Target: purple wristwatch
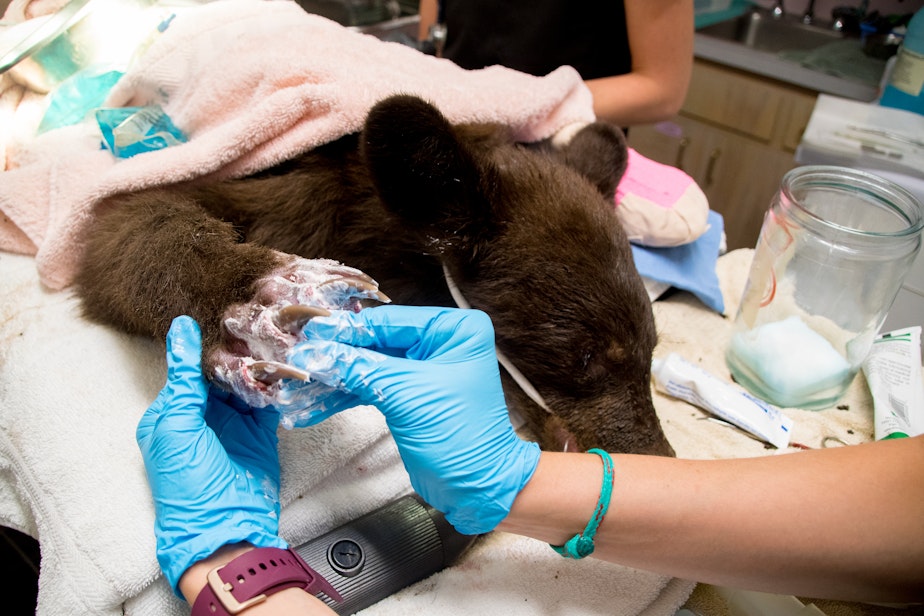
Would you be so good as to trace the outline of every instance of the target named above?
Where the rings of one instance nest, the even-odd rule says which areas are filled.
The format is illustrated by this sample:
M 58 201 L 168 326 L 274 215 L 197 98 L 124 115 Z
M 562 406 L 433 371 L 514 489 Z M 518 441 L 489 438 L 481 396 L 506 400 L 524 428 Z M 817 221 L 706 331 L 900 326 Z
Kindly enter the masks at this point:
M 268 595 L 289 588 L 298 587 L 313 595 L 320 591 L 339 602 L 343 599 L 333 586 L 315 571 L 293 550 L 277 548 L 256 548 L 209 572 L 207 576 L 207 583 L 194 602 L 191 616 L 228 616 L 236 614 L 254 605 L 265 601 Z

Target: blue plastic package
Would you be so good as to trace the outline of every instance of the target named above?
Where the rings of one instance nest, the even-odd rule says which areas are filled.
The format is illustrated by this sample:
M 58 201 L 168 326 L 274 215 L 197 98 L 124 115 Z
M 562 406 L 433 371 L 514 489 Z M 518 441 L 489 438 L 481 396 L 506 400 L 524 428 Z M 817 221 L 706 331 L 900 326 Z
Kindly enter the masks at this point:
M 187 139 L 184 133 L 178 129 L 159 105 L 143 107 L 103 108 L 96 111 L 96 120 L 102 132 L 105 147 L 119 158 L 129 158 L 138 154 L 185 143 Z
M 39 134 L 53 129 L 76 124 L 84 120 L 90 111 L 100 106 L 106 98 L 109 92 L 123 74 L 120 70 L 104 70 L 93 68 L 78 72 L 61 83 L 49 96 L 49 104 L 38 128 Z

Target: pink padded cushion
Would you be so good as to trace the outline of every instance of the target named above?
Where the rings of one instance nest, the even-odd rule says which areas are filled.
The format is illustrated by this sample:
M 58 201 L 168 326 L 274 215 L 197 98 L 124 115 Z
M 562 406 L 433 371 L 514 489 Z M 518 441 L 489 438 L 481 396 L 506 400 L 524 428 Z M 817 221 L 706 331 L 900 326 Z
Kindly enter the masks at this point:
M 699 238 L 708 228 L 707 221 L 709 206 L 706 196 L 693 179 L 682 170 L 650 160 L 629 147 L 627 169 L 617 188 L 616 195 L 616 212 L 631 242 L 645 246 L 663 247 L 687 244 Z

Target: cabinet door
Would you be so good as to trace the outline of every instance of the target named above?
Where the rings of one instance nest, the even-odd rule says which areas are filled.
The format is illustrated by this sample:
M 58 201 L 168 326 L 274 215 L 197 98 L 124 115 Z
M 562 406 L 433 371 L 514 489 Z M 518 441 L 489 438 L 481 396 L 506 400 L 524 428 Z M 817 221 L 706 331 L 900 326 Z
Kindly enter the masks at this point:
M 681 116 L 671 121 L 652 126 L 633 127 L 630 133 L 630 145 L 643 155 L 662 163 L 678 167 L 691 176 L 705 193 L 709 201 L 710 208 L 720 213 L 724 218 L 728 250 L 755 246 L 765 212 L 785 172 L 795 166 L 792 154 L 695 120 Z
M 793 151 L 798 144 L 814 107 L 817 94 L 811 91 L 698 59 L 694 63 L 691 82 L 683 107 L 682 115 L 752 138 L 757 141 L 782 149 Z
M 790 95 L 790 91 L 764 78 L 702 60 L 696 60 L 692 69 L 691 82 L 683 107 L 683 115 L 748 135 L 759 141 L 770 143 L 774 136 L 777 120 Z

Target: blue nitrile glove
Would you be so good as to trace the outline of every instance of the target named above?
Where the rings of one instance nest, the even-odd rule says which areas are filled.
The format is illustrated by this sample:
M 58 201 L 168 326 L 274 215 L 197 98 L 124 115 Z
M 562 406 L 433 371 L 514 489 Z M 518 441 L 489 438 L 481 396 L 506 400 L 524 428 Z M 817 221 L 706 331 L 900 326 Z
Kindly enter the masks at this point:
M 278 412 L 271 408 L 250 410 L 228 394 L 210 389 L 201 372 L 201 335 L 198 325 L 189 317 L 181 316 L 174 320 L 167 336 L 167 383 L 139 422 L 136 435 L 143 457 L 155 506 L 155 527 L 157 558 L 166 578 L 178 596 L 177 582 L 188 567 L 229 543 L 248 542 L 258 547 L 288 547 L 278 534 L 280 468 L 277 447 Z
M 340 312 L 312 319 L 304 328 L 308 341 L 295 345 L 288 360 L 328 385 L 341 387 L 382 410 L 415 489 L 431 505 L 445 513 L 448 521 L 462 534 L 487 533 L 506 517 L 516 496 L 533 475 L 540 456 L 539 445 L 519 439 L 510 422 L 500 380 L 492 323 L 485 313 L 472 310 L 394 306 L 382 306 L 355 312 Z

